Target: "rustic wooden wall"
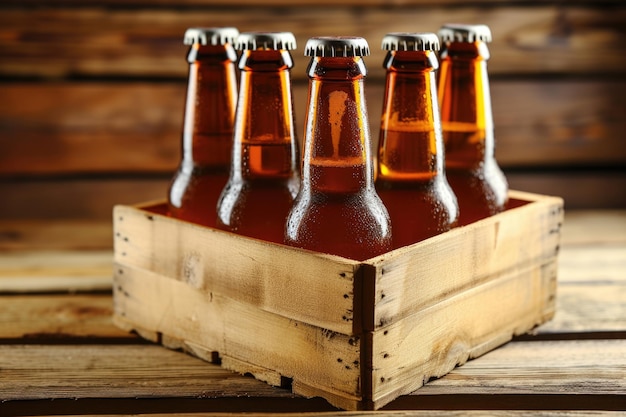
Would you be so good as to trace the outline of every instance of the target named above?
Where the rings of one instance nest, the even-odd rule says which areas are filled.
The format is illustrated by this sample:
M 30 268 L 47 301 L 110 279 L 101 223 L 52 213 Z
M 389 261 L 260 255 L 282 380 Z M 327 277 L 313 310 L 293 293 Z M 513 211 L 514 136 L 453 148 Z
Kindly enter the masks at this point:
M 241 30 L 283 30 L 295 32 L 299 44 L 293 70 L 296 117 L 301 137 L 306 94 L 306 59 L 301 51 L 308 37 L 319 35 L 356 35 L 368 38 L 373 54 L 366 60 L 370 73 L 366 85 L 374 143 L 378 133 L 383 78 L 381 40 L 388 31 L 435 31 L 445 22 L 485 23 L 491 27 L 495 39 L 491 46 L 492 58 L 489 65 L 497 140 L 497 156 L 514 189 L 564 196 L 567 208 L 626 207 L 626 103 L 626 41 L 625 37 L 626 7 L 622 1 L 559 1 L 369 0 L 214 0 L 3 0 L 0 9 L 0 219 L 55 218 L 110 218 L 112 205 L 162 198 L 178 160 L 187 69 L 182 35 L 188 26 L 234 25 Z

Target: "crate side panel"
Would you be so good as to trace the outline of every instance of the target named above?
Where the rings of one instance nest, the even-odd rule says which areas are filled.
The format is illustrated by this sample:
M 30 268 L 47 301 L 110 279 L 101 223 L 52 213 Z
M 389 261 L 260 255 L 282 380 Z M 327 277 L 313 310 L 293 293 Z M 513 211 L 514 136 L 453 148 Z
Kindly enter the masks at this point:
M 375 408 L 379 408 L 401 395 L 409 393 L 419 388 L 430 378 L 445 375 L 456 366 L 485 353 L 510 340 L 513 336 L 527 331 L 551 318 L 554 313 L 554 298 L 556 287 L 556 256 L 540 264 L 529 264 L 495 280 L 489 281 L 455 295 L 385 328 L 373 332 L 373 357 L 372 388 Z
M 234 359 L 238 364 L 236 370 L 258 374 L 261 367 L 271 373 L 292 379 L 306 386 L 315 387 L 322 393 L 328 391 L 330 397 L 360 398 L 360 356 L 361 342 L 360 338 L 319 328 L 238 302 L 218 294 L 205 294 L 185 283 L 131 266 L 117 264 L 115 268 L 114 287 L 114 312 L 127 329 L 134 326 L 151 334 L 162 334 L 161 340 L 179 340 L 178 345 L 208 352 L 218 352 L 220 356 Z M 245 370 L 241 363 L 251 364 Z
M 206 295 L 219 293 L 224 296 L 260 309 L 343 334 L 358 333 L 352 330 L 361 318 L 355 316 L 355 297 L 360 296 L 354 292 L 355 275 L 359 267 L 358 262 L 328 255 L 317 254 L 199 226 L 132 207 L 119 206 L 115 208 L 114 222 L 115 258 L 117 262 L 151 271 L 158 275 L 169 277 L 188 284 Z
M 374 319 L 373 328 L 380 328 L 401 319 L 462 291 L 532 264 L 539 264 L 554 256 L 558 251 L 561 225 L 563 220 L 562 199 L 537 196 L 535 201 L 473 224 L 459 228 L 412 246 L 395 251 L 377 265 L 378 271 L 374 296 Z M 528 199 L 532 194 L 522 193 Z

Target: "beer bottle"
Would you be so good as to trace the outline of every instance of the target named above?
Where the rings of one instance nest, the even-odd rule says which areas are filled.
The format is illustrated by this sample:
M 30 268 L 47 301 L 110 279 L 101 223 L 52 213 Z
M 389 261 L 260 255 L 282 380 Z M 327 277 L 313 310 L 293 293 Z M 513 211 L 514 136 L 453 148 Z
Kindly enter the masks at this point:
M 444 153 L 437 99 L 437 86 L 435 71 L 439 68 L 436 53 L 439 49 L 439 40 L 435 33 L 390 33 L 383 38 L 382 48 L 388 51 L 384 63 L 386 70 L 386 80 L 378 148 L 376 189 L 389 212 L 393 228 L 393 247 L 405 246 L 449 230 L 458 223 L 458 207 L 456 198 L 445 178 Z
M 446 174 L 449 182 L 458 199 L 461 224 L 467 224 L 497 213 L 503 210 L 508 200 L 508 183 L 495 158 L 495 142 L 487 66 L 487 61 L 490 56 L 487 43 L 491 41 L 491 30 L 485 25 L 448 24 L 442 27 L 438 33 L 443 44 L 438 88 L 446 162 Z
M 288 218 L 285 233 L 285 244 L 363 261 L 391 250 L 391 226 L 387 211 L 375 190 L 370 145 L 369 129 L 364 91 L 364 80 L 366 69 L 362 57 L 369 55 L 369 47 L 365 39 L 358 37 L 316 37 L 308 40 L 304 55 L 312 57 L 308 68 L 309 84 L 308 107 L 305 120 L 306 127 L 301 188 Z
M 180 219 L 208 226 L 214 226 L 216 214 L 216 203 L 228 177 L 232 144 L 232 132 L 237 95 L 236 72 L 236 53 L 232 45 L 234 38 L 239 34 L 236 28 L 190 28 L 185 32 L 184 43 L 190 46 L 187 58 L 189 65 L 189 71 L 182 137 L 182 158 L 168 190 L 168 214 Z
M 235 121 L 232 156 L 229 179 L 219 199 L 217 210 L 217 228 L 252 237 L 279 243 L 283 242 L 285 221 L 299 187 L 299 150 L 295 134 L 290 72 L 294 62 L 289 51 L 296 48 L 295 36 L 289 32 L 249 32 L 239 34 L 234 47 L 242 52 L 239 62 L 240 73 L 240 86 Z

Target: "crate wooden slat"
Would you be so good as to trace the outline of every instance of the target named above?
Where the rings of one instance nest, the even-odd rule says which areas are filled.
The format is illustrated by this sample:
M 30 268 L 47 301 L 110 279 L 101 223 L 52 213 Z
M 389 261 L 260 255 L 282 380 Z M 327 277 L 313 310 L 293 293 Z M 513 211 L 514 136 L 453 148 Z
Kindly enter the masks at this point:
M 162 204 L 153 203 L 136 207 L 118 205 L 114 211 L 114 320 L 122 329 L 135 330 L 146 338 L 174 348 L 182 348 L 209 361 L 220 358 L 223 367 L 251 375 L 277 386 L 290 382 L 294 393 L 306 396 L 319 396 L 344 409 L 378 409 L 395 398 L 420 388 L 428 379 L 446 374 L 456 366 L 482 354 L 546 321 L 554 315 L 557 261 L 563 201 L 559 198 L 511 191 L 511 208 L 501 214 L 363 262 L 272 244 L 190 224 L 159 214 Z

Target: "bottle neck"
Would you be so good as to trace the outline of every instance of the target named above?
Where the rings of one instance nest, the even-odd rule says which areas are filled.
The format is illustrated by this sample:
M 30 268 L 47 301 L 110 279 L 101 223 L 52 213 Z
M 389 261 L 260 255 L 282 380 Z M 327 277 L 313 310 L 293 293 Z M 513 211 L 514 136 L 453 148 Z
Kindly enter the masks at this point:
M 425 181 L 432 180 L 443 171 L 443 142 L 437 100 L 435 71 L 438 67 L 438 62 L 434 51 L 392 51 L 387 54 L 384 64 L 387 70 L 378 152 L 378 180 L 403 181 Z
M 244 51 L 238 65 L 241 70 L 239 96 L 235 121 L 231 175 L 236 179 L 292 178 L 297 169 L 298 153 L 295 139 L 290 72 L 293 62 L 289 51 L 263 50 Z
M 355 193 L 373 188 L 373 168 L 370 161 L 370 143 L 369 128 L 364 90 L 364 79 L 366 72 L 362 59 L 358 57 L 342 58 L 326 58 L 314 57 L 309 66 L 309 103 L 306 118 L 305 152 L 303 162 L 303 191 L 329 193 Z
M 465 43 L 461 42 L 451 42 L 441 54 L 441 67 L 439 77 L 439 87 L 438 92 L 442 126 L 446 148 L 447 166 L 454 166 L 456 157 L 455 142 L 471 143 L 473 147 L 472 154 L 458 155 L 460 159 L 467 161 L 472 159 L 476 165 L 494 157 L 494 129 L 487 66 L 489 55 L 488 48 L 484 42 Z
M 188 55 L 189 69 L 183 127 L 182 158 L 184 162 L 207 166 L 215 165 L 228 166 L 230 162 L 230 149 L 237 96 L 237 86 L 235 62 L 236 58 L 236 53 L 230 45 L 220 46 L 207 46 L 193 45 L 190 49 Z

